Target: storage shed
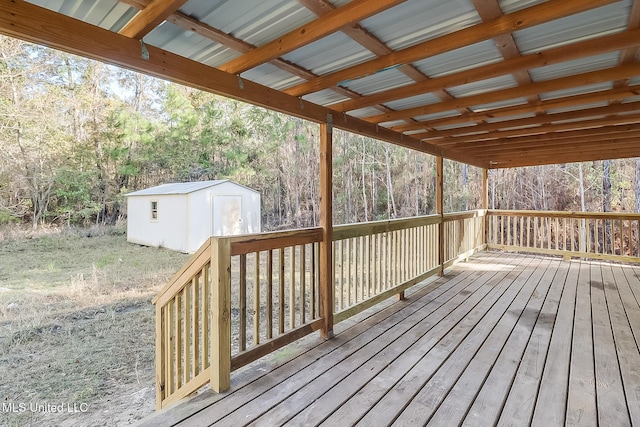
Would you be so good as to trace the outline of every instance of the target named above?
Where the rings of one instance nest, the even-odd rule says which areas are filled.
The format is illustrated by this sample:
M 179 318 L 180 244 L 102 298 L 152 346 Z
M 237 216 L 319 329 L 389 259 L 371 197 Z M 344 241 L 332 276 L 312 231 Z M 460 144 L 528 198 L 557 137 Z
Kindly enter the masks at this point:
M 126 194 L 128 215 L 127 228 L 127 240 L 133 243 L 156 247 L 163 247 L 187 253 L 195 252 L 208 237 L 255 233 L 261 231 L 260 194 L 256 191 L 228 180 L 180 183 L 170 183 Z

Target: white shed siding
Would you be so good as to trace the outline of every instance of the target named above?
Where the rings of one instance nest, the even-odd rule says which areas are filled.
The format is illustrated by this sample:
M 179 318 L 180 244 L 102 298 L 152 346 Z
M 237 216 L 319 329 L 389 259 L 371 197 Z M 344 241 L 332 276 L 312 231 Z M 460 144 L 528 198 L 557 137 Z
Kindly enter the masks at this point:
M 186 195 L 147 195 L 143 196 L 128 197 L 128 209 L 127 234 L 129 242 L 150 246 L 167 248 L 185 252 L 189 251 L 184 237 L 187 231 L 187 210 Z M 156 221 L 151 219 L 151 201 L 157 201 L 158 217 Z
M 243 186 L 229 181 L 211 181 L 195 183 L 168 184 L 128 194 L 128 240 L 133 243 L 154 246 L 160 246 L 184 252 L 194 252 L 212 235 L 246 234 L 261 232 L 260 193 Z M 155 222 L 151 217 L 151 204 L 154 200 L 158 202 L 158 218 Z M 239 211 L 232 208 L 239 205 Z

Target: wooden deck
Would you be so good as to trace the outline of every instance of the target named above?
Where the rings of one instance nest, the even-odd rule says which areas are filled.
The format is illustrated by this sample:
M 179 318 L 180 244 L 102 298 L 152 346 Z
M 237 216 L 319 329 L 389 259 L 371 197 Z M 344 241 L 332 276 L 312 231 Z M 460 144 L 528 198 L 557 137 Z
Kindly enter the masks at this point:
M 325 342 L 315 335 L 292 345 L 233 375 L 231 391 L 218 396 L 209 392 L 156 414 L 142 423 L 147 425 L 224 426 L 257 425 L 343 426 L 424 425 L 444 426 L 457 425 L 617 426 L 640 425 L 640 267 L 492 252 L 484 252 L 446 271 L 446 276 L 420 286 L 403 301 L 392 301 L 337 325 L 335 338 Z

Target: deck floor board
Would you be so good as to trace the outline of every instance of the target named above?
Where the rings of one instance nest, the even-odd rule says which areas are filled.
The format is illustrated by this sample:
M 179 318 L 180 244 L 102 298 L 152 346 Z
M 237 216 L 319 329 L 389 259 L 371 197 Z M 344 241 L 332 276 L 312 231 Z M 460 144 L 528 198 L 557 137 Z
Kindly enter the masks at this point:
M 293 344 L 293 348 L 268 357 L 234 375 L 231 390 L 221 395 L 201 395 L 194 401 L 158 413 L 141 424 L 198 426 L 221 425 L 286 425 L 299 426 L 396 425 L 535 426 L 560 425 L 640 425 L 640 306 L 637 298 L 640 294 L 639 269 L 625 265 L 485 251 L 447 270 L 446 275 L 408 292 L 406 300 L 390 302 L 336 325 L 336 337 L 330 340 L 307 339 Z

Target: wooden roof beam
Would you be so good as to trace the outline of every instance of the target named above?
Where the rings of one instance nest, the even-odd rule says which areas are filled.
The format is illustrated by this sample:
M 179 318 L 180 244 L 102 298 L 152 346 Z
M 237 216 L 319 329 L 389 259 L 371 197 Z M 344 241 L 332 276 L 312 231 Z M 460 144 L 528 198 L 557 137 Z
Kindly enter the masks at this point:
M 498 131 L 502 129 L 507 129 L 527 126 L 547 124 L 560 121 L 578 119 L 586 119 L 601 116 L 614 115 L 636 111 L 640 111 L 640 101 L 636 102 L 584 109 L 562 113 L 558 113 L 541 116 L 504 121 L 484 123 L 474 126 L 468 126 L 440 131 L 436 130 L 418 134 L 412 134 L 413 137 L 422 139 L 427 138 L 446 138 L 458 135 L 468 134 L 471 132 L 487 132 Z M 437 144 L 439 141 L 431 141 Z
M 500 35 L 527 28 L 560 18 L 613 3 L 619 0 L 588 0 L 569 2 L 565 0 L 550 0 L 550 1 L 508 14 L 490 22 L 485 22 L 430 40 L 376 59 L 329 74 L 308 82 L 297 85 L 284 91 L 291 95 L 300 96 L 330 87 L 350 79 L 365 77 L 384 69 L 402 64 L 408 64 L 449 51 L 496 37 Z
M 587 57 L 640 45 L 640 30 L 635 30 L 580 42 L 571 45 L 554 48 L 542 52 L 505 60 L 499 63 L 486 65 L 422 82 L 366 96 L 332 105 L 331 108 L 340 111 L 350 111 L 393 100 L 406 98 L 420 94 L 431 92 L 440 88 L 448 88 L 509 74 L 516 71 L 556 64 L 579 58 Z
M 346 25 L 358 22 L 378 13 L 402 3 L 407 0 L 379 0 L 373 2 L 369 0 L 355 0 L 341 7 L 270 42 L 250 52 L 223 65 L 219 69 L 232 74 L 238 74 L 283 55 L 335 32 Z
M 507 60 L 517 58 L 522 55 L 511 33 L 506 33 L 494 38 L 494 43 L 506 61 Z M 474 6 L 482 18 L 485 22 L 493 20 L 503 16 L 502 10 L 497 0 L 471 0 Z M 526 69 L 514 70 L 511 73 L 519 85 L 524 85 L 532 83 L 531 77 Z M 530 95 L 527 100 L 531 103 L 539 101 L 538 95 Z
M 544 112 L 548 110 L 569 107 L 584 105 L 600 102 L 609 102 L 626 98 L 632 96 L 640 95 L 640 86 L 632 86 L 630 87 L 621 87 L 590 93 L 540 101 L 534 104 L 528 104 L 506 107 L 449 117 L 393 127 L 390 129 L 400 132 L 414 131 L 443 126 L 447 126 L 455 124 L 468 123 L 494 118 L 514 116 L 522 114 Z
M 618 80 L 622 78 L 629 78 L 640 74 L 640 63 L 626 65 L 574 75 L 556 79 L 533 83 L 529 85 L 506 89 L 455 99 L 451 101 L 434 104 L 367 117 L 363 120 L 373 123 L 379 123 L 398 120 L 452 110 L 525 97 L 532 94 L 536 94 Z
M 543 153 L 538 155 L 534 152 L 530 152 L 519 155 L 517 153 L 508 157 L 495 157 L 489 161 L 492 163 L 490 168 L 509 168 L 552 164 L 582 162 L 587 161 L 608 160 L 626 158 L 640 157 L 640 149 L 637 147 L 630 148 L 614 146 L 610 147 L 606 150 L 602 150 L 602 146 L 598 147 L 572 150 L 565 150 L 553 153 Z
M 318 123 L 325 123 L 328 116 L 336 113 L 332 110 L 247 80 L 239 84 L 238 77 L 209 66 L 152 46 L 147 46 L 149 58 L 144 60 L 140 54 L 140 46 L 138 41 L 27 2 L 7 0 L 0 0 L 0 34 L 47 46 L 70 53 L 111 64 L 231 98 L 261 106 Z M 454 150 L 442 149 L 415 139 L 366 122 L 351 116 L 342 116 L 333 120 L 333 127 L 437 156 L 441 156 L 480 167 L 489 167 L 486 163 L 480 161 L 465 153 L 459 153 Z
M 573 122 L 546 125 L 528 128 L 490 132 L 477 135 L 473 135 L 454 137 L 444 140 L 438 142 L 437 146 L 441 147 L 456 146 L 460 143 L 467 142 L 475 142 L 481 144 L 488 140 L 520 136 L 544 134 L 552 132 L 557 132 L 582 129 L 591 129 L 606 126 L 640 123 L 640 113 L 626 115 L 612 116 L 587 121 Z
M 616 125 L 603 127 L 594 129 L 567 131 L 516 137 L 502 138 L 484 141 L 480 144 L 473 142 L 461 143 L 456 145 L 456 149 L 463 150 L 472 149 L 478 151 L 480 146 L 483 152 L 490 152 L 494 151 L 498 152 L 509 147 L 522 145 L 530 147 L 539 147 L 546 146 L 557 141 L 561 143 L 564 141 L 605 141 L 612 138 L 619 139 L 640 138 L 640 124 L 629 124 L 625 125 Z
M 134 18 L 121 29 L 119 33 L 124 36 L 139 40 L 149 33 L 187 2 L 187 0 L 151 0 L 141 11 L 136 14 Z

